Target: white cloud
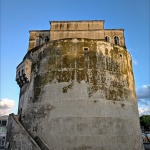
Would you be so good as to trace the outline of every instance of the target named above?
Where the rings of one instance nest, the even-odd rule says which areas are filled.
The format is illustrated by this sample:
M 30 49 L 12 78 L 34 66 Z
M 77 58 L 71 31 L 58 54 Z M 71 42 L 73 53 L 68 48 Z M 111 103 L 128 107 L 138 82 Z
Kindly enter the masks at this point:
M 0 101 L 0 116 L 6 115 L 10 115 L 8 114 L 13 113 L 13 109 L 15 108 L 15 101 L 10 99 L 5 98 L 1 100 Z
M 150 98 L 150 85 L 144 85 L 139 89 L 137 91 L 137 95 L 138 99 Z
M 150 107 L 145 108 L 139 107 L 138 110 L 139 110 L 139 114 L 140 116 L 143 115 L 150 115 Z
M 150 115 L 150 85 L 143 85 L 142 87 L 137 90 L 138 105 L 140 117 L 142 115 L 148 115 L 146 114 Z

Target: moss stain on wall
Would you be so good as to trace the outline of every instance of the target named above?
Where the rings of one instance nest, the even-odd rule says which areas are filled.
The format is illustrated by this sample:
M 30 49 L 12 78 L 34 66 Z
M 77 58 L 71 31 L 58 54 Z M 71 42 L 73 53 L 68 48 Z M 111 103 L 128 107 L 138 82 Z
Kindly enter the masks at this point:
M 73 87 L 73 83 L 76 82 L 81 83 L 82 80 L 89 84 L 88 93 L 89 93 L 89 97 L 93 95 L 97 92 L 103 91 L 105 94 L 105 98 L 109 100 L 124 100 L 128 97 L 129 91 L 126 87 L 128 87 L 128 83 L 129 79 L 127 78 L 127 74 L 130 69 L 127 63 L 127 51 L 118 47 L 114 46 L 112 50 L 105 49 L 105 54 L 100 50 L 98 53 L 97 48 L 97 42 L 92 40 L 84 39 L 80 39 L 76 42 L 71 41 L 69 38 L 65 40 L 57 41 L 52 42 L 47 49 L 44 50 L 44 54 L 39 53 L 38 57 L 39 59 L 38 63 L 39 71 L 41 66 L 40 62 L 45 58 L 47 62 L 43 69 L 45 72 L 41 74 L 37 73 L 34 79 L 34 101 L 37 101 L 39 96 L 41 92 L 41 88 L 45 85 L 49 83 L 56 82 L 56 83 L 67 82 L 69 86 L 64 86 L 62 90 L 63 93 L 67 93 L 67 91 Z M 84 50 L 85 47 L 89 49 Z M 105 42 L 101 43 L 102 44 Z

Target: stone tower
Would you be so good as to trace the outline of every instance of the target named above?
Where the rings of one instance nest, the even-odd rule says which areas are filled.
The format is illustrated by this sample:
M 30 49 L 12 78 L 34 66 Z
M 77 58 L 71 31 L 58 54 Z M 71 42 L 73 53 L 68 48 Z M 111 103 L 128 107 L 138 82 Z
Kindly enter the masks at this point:
M 17 67 L 17 71 L 16 80 L 20 87 L 20 95 L 18 111 L 18 116 L 11 114 L 9 117 L 9 126 L 7 139 L 10 143 L 10 149 L 15 150 L 21 149 L 28 150 L 77 150 L 143 150 L 142 139 L 141 134 L 135 89 L 131 57 L 125 46 L 124 29 L 104 29 L 104 21 L 50 21 L 51 30 L 34 30 L 30 31 L 29 46 L 28 51 L 23 60 Z

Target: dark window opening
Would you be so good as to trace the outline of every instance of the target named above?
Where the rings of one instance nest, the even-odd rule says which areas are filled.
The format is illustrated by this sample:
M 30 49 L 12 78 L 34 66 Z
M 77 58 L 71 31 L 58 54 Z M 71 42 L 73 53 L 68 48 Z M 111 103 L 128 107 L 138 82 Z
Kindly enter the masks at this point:
M 88 47 L 84 47 L 83 49 L 85 52 L 90 50 L 89 49 Z
M 6 126 L 7 122 L 6 120 L 2 120 L 1 123 L 2 126 Z
M 22 76 L 24 74 L 24 70 L 22 68 Z
M 114 43 L 115 45 L 119 45 L 119 39 L 116 35 L 114 38 Z
M 105 40 L 106 42 L 110 42 L 110 38 L 107 36 L 106 35 Z
M 49 37 L 47 35 L 45 38 L 45 42 L 48 42 L 49 41 Z
M 122 57 L 122 54 L 120 54 L 120 57 Z
M 5 146 L 5 141 L 2 140 L 2 146 Z

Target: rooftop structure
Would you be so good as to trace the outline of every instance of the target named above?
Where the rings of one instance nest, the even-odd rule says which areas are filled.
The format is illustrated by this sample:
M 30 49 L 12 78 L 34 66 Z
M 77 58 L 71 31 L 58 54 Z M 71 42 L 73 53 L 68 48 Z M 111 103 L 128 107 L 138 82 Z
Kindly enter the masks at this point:
M 105 41 L 114 44 L 125 47 L 124 33 L 124 29 L 104 29 L 104 21 L 100 20 L 96 20 L 94 21 L 50 21 L 50 30 L 30 30 L 29 46 L 28 49 L 29 50 L 46 42 L 50 40 L 57 40 L 69 38 L 76 38 L 95 39 Z

